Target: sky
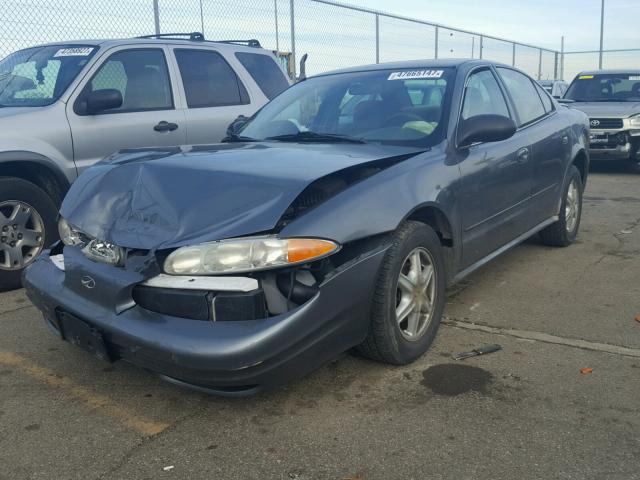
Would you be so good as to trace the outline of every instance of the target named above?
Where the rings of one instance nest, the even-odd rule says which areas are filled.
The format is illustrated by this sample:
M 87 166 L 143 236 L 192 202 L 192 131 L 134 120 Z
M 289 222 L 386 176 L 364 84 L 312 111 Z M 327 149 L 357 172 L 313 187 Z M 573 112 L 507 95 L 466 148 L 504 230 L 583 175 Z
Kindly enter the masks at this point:
M 395 0 L 391 2 L 387 0 L 348 0 L 345 3 L 421 19 L 509 39 L 537 45 L 560 51 L 561 36 L 565 35 L 565 50 L 570 51 L 599 49 L 600 16 L 601 0 Z M 605 0 L 605 49 L 640 48 L 640 30 L 638 23 L 640 16 L 640 0 Z

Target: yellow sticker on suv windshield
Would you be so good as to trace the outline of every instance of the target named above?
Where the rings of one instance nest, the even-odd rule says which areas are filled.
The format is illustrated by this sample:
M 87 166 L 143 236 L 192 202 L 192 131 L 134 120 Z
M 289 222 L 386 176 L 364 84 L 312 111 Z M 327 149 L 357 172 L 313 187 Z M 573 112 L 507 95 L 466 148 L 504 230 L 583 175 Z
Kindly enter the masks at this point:
M 582 75 L 577 78 L 581 80 L 588 79 L 593 79 L 594 77 L 594 75 Z

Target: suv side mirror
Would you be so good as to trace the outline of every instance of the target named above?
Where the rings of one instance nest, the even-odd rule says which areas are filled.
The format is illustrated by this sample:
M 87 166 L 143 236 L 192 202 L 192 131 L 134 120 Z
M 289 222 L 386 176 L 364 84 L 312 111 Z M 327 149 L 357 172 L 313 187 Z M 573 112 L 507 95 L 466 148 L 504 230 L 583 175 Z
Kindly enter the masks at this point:
M 243 115 L 240 115 L 227 127 L 226 134 L 227 137 L 231 137 L 237 135 L 241 130 L 248 122 L 250 118 Z
M 123 98 L 121 93 L 115 89 L 99 89 L 101 90 L 96 90 L 89 93 L 86 98 L 86 112 L 91 115 L 93 115 L 104 111 L 121 107 L 123 103 Z
M 476 142 L 495 142 L 508 139 L 513 136 L 517 129 L 516 125 L 510 118 L 499 115 L 477 115 L 461 121 L 458 128 L 458 147 L 467 147 Z

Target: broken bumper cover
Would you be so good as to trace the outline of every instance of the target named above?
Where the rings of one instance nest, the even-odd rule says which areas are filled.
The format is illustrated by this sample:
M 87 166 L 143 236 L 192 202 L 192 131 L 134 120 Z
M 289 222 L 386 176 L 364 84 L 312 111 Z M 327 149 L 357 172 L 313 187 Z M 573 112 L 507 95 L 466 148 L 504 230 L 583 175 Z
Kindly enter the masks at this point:
M 59 334 L 57 319 L 61 311 L 73 315 L 94 327 L 101 333 L 110 354 L 156 373 L 173 382 L 219 395 L 246 395 L 283 384 L 303 376 L 362 341 L 366 335 L 372 290 L 384 250 L 379 250 L 359 257 L 338 268 L 320 287 L 318 292 L 311 300 L 286 313 L 260 320 L 219 322 L 193 320 L 155 313 L 141 308 L 131 298 L 132 285 L 124 281 L 120 290 L 114 278 L 121 274 L 120 270 L 76 257 L 73 262 L 80 262 L 82 276 L 91 276 L 97 283 L 96 290 L 106 283 L 99 297 L 93 297 L 71 287 L 68 283 L 74 279 L 73 274 L 53 265 L 48 252 L 44 252 L 23 274 L 23 283 L 30 299 L 42 312 L 48 325 Z

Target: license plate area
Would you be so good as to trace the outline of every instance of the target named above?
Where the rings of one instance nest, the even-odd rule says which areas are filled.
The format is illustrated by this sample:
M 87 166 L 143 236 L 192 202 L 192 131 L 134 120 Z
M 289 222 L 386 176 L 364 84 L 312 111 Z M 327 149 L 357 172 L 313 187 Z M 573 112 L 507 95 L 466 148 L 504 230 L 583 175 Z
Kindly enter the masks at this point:
M 110 354 L 102 334 L 98 329 L 77 317 L 66 312 L 58 312 L 58 322 L 60 331 L 64 340 L 69 342 L 84 350 L 103 361 L 111 363 L 114 360 Z
M 590 143 L 593 144 L 607 144 L 609 141 L 609 135 L 605 133 L 594 133 L 590 134 Z

